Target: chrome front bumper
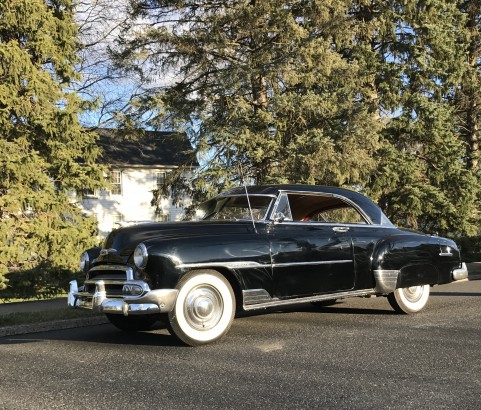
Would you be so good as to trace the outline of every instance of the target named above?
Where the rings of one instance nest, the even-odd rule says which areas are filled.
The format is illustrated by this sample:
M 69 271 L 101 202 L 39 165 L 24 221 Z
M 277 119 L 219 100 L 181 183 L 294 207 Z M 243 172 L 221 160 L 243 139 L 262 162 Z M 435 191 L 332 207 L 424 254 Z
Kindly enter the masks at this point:
M 468 271 L 466 263 L 462 262 L 461 267 L 452 271 L 452 275 L 453 281 L 456 281 L 466 279 L 468 278 Z
M 170 312 L 174 307 L 178 293 L 178 289 L 166 289 L 150 290 L 147 285 L 143 282 L 144 293 L 140 296 L 121 296 L 113 298 L 108 298 L 105 289 L 105 284 L 103 280 L 99 280 L 95 282 L 95 290 L 94 294 L 80 291 L 76 280 L 70 282 L 70 290 L 68 296 L 68 307 L 77 308 L 89 309 L 101 313 L 111 314 L 136 315 L 152 314 Z M 125 285 L 138 285 L 138 282 L 125 282 Z

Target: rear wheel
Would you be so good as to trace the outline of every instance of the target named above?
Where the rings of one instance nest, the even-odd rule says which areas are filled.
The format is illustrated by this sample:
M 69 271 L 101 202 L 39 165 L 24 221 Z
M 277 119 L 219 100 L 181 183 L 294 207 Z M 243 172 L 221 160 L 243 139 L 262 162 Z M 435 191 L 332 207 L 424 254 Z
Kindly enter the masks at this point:
M 174 335 L 187 345 L 194 346 L 205 344 L 220 339 L 230 329 L 235 313 L 235 297 L 231 286 L 225 277 L 215 271 L 200 271 L 186 274 L 179 282 L 177 286 L 179 292 L 174 309 L 169 314 L 170 328 Z
M 421 285 L 419 286 L 415 286 L 404 288 L 399 288 L 387 296 L 389 302 L 395 311 L 402 313 L 409 314 L 418 312 L 426 306 L 429 297 L 430 289 L 430 285 Z
M 149 330 L 159 318 L 158 315 L 145 315 L 131 316 L 127 316 L 112 314 L 106 314 L 107 318 L 113 325 L 122 330 L 130 332 L 139 331 Z

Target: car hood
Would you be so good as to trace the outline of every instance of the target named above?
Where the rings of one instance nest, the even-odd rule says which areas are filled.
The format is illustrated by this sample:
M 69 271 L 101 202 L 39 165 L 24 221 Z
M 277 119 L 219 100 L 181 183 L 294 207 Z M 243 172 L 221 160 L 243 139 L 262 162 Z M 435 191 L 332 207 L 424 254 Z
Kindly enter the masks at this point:
M 140 243 L 155 239 L 159 239 L 170 240 L 183 237 L 204 236 L 221 235 L 227 233 L 230 235 L 248 233 L 253 231 L 252 221 L 200 221 L 196 222 L 154 223 L 141 224 L 113 230 L 106 239 L 101 253 L 96 262 L 114 262 L 125 263 L 133 253 L 136 246 Z

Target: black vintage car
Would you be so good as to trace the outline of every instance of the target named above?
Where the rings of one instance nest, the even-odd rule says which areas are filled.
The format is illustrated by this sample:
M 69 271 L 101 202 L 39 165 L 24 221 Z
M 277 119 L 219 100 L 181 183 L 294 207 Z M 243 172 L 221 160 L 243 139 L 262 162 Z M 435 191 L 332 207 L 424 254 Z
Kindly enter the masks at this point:
M 451 240 L 396 228 L 373 202 L 357 192 L 333 187 L 294 185 L 275 185 L 232 189 L 201 205 L 198 211 L 199 221 L 170 223 L 149 223 L 113 230 L 106 239 L 103 247 L 89 250 L 81 256 L 81 266 L 87 275 L 82 288 L 73 280 L 69 294 L 69 306 L 104 312 L 113 324 L 122 330 L 146 330 L 158 320 L 164 320 L 173 334 L 188 345 L 200 345 L 217 340 L 227 332 L 237 311 L 247 311 L 304 302 L 326 305 L 346 297 L 375 295 L 385 296 L 396 311 L 403 313 L 416 313 L 426 305 L 431 285 L 442 284 L 467 278 L 466 264 L 462 263 L 456 244 Z

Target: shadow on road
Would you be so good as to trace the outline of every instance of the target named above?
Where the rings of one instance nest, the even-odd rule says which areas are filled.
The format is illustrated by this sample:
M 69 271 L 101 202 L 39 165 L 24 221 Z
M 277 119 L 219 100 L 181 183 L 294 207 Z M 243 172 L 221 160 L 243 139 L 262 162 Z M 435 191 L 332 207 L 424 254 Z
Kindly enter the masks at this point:
M 126 332 L 119 330 L 110 324 L 106 324 L 70 329 L 52 331 L 7 337 L 0 340 L 0 345 L 26 343 L 30 343 L 49 340 L 59 341 L 64 340 L 76 342 L 80 342 L 97 343 L 115 345 L 154 346 L 170 346 L 183 347 L 184 345 L 174 337 L 170 335 L 164 325 L 159 323 L 159 326 L 154 326 L 152 330 L 140 332 Z
M 295 312 L 318 313 L 343 314 L 352 315 L 391 315 L 396 313 L 388 307 L 385 309 L 379 309 L 356 307 L 345 305 L 343 307 L 343 301 L 337 301 L 334 305 L 322 307 L 311 304 L 300 304 L 282 307 L 282 308 L 277 307 L 269 308 L 263 310 L 259 310 L 246 312 L 239 312 L 235 317 L 248 317 L 261 316 L 273 314 L 291 313 Z
M 98 344 L 143 346 L 184 347 L 182 343 L 168 332 L 166 325 L 161 322 L 157 322 L 156 326 L 149 331 L 137 332 L 126 332 L 119 330 L 110 324 L 106 324 L 70 329 L 60 330 L 16 336 L 7 337 L 0 339 L 0 345 L 24 343 L 53 340 L 58 341 L 65 340 L 75 342 L 83 342 Z M 295 304 L 281 307 L 275 307 L 247 312 L 239 311 L 235 316 L 242 321 L 252 318 L 265 318 L 271 320 L 268 316 L 277 315 L 272 321 L 282 321 L 284 314 L 287 322 L 290 313 L 305 313 L 335 315 L 343 315 L 355 317 L 368 316 L 395 316 L 399 315 L 392 309 L 384 298 L 369 298 L 365 299 L 351 298 L 352 299 L 339 300 L 331 306 L 317 306 L 313 304 Z M 481 297 L 481 292 L 474 292 L 467 289 L 461 289 L 451 292 L 449 288 L 444 291 L 431 291 L 431 297 Z
M 454 296 L 469 297 L 473 297 L 477 296 L 477 297 L 481 296 L 481 293 L 471 292 L 432 292 L 431 291 L 430 296 L 450 296 L 448 297 Z
M 181 342 L 169 333 L 166 327 L 162 322 L 158 322 L 151 330 L 138 332 L 126 332 L 119 330 L 110 324 L 105 324 L 69 329 L 59 330 L 0 338 L 0 345 L 42 342 L 51 340 L 58 341 L 85 342 L 95 344 L 105 344 L 123 346 L 130 345 L 134 346 L 173 347 L 185 347 Z M 342 300 L 333 305 L 326 307 L 320 307 L 310 304 L 301 304 L 283 307 L 282 309 L 276 308 L 247 312 L 239 312 L 236 317 L 242 320 L 257 317 L 268 316 L 273 314 L 280 315 L 300 312 L 305 313 L 357 315 L 396 315 L 394 311 L 388 309 L 358 308 L 347 305 L 343 306 Z

